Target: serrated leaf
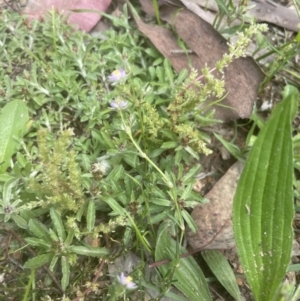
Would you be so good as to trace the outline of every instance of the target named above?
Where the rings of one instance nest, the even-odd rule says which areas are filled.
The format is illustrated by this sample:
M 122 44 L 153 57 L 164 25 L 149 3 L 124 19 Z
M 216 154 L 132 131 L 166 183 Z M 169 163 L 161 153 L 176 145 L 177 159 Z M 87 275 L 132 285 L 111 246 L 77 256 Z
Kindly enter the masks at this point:
M 51 219 L 53 223 L 57 234 L 59 238 L 63 241 L 65 240 L 66 236 L 66 234 L 64 226 L 60 216 L 56 211 L 56 210 L 52 208 L 51 207 L 50 212 Z
M 51 261 L 49 266 L 49 270 L 53 272 L 56 265 L 59 257 L 58 256 L 54 256 Z
M 113 198 L 109 197 L 103 199 L 111 208 L 114 212 L 112 215 L 124 215 L 125 213 L 125 212 L 124 208 L 119 205 Z
M 88 205 L 87 214 L 87 228 L 89 232 L 93 232 L 92 231 L 94 228 L 96 214 L 95 203 L 94 201 L 90 200 Z
M 39 255 L 31 259 L 30 259 L 25 263 L 23 267 L 26 268 L 34 269 L 42 266 L 47 263 L 51 262 L 52 259 L 54 255 L 53 253 L 49 253 L 45 254 Z
M 19 228 L 26 229 L 27 229 L 27 222 L 21 217 L 17 214 L 12 214 L 10 217 L 12 218 Z
M 64 242 L 65 245 L 68 246 L 72 243 L 75 233 L 75 230 L 74 229 L 70 229 L 68 232 L 68 234 L 66 240 Z
M 35 219 L 30 219 L 28 223 L 28 227 L 31 232 L 37 237 L 39 238 L 47 241 L 50 242 L 52 241 L 48 230 L 46 226 L 40 222 Z
M 283 101 L 276 106 L 271 116 L 259 134 L 253 146 L 240 178 L 234 200 L 233 209 L 233 225 L 236 244 L 241 263 L 250 286 L 257 301 L 271 301 L 286 272 L 290 259 L 293 239 L 292 222 L 294 214 L 293 203 L 293 164 L 291 119 L 294 114 L 299 94 L 295 87 L 288 86 L 285 90 Z
M 55 232 L 56 231 L 53 231 L 50 227 L 49 232 L 49 234 L 51 238 L 51 240 L 55 242 L 59 242 L 59 238 Z
M 63 274 L 61 281 L 61 285 L 64 292 L 69 284 L 70 272 L 70 266 L 68 260 L 69 259 L 65 256 L 63 256 L 61 257 L 62 271 L 62 276 Z
M 16 139 L 16 137 L 21 137 L 24 135 L 25 131 L 24 131 L 26 124 L 29 120 L 28 109 L 26 105 L 23 101 L 19 100 L 13 100 L 4 106 L 0 114 L 0 127 L 1 131 L 0 140 L 0 173 L 5 172 L 7 168 L 10 164 L 10 160 L 12 156 L 16 151 L 19 143 Z
M 25 241 L 29 244 L 33 246 L 36 246 L 50 248 L 51 246 L 51 244 L 50 244 L 44 240 L 42 239 L 30 237 L 26 238 L 25 237 Z
M 200 301 L 212 300 L 209 291 L 205 278 L 198 264 L 192 257 L 180 259 L 178 264 L 175 269 L 173 279 L 177 280 L 173 285 L 184 294 L 191 301 Z M 177 258 L 176 250 L 179 250 L 181 254 L 188 252 L 184 248 L 179 246 L 177 242 L 171 238 L 168 232 L 168 223 L 163 223 L 159 228 L 156 245 L 155 256 L 155 260 L 158 261 L 166 259 L 173 261 Z M 164 277 L 170 270 L 172 263 L 160 265 L 159 269 L 163 276 Z
M 216 250 L 205 250 L 201 252 L 201 253 L 204 259 L 217 279 L 230 294 L 233 298 L 238 301 L 242 301 L 241 295 L 239 290 L 235 276 L 228 262 L 224 257 L 220 251 Z
M 94 257 L 102 257 L 108 255 L 109 255 L 109 250 L 105 248 L 94 248 L 90 247 L 90 248 L 83 246 L 70 246 L 68 249 L 68 251 L 81 255 L 89 256 Z
M 19 179 L 12 177 L 8 179 L 3 186 L 3 201 L 5 205 L 11 204 L 10 203 L 12 196 L 12 188 L 18 183 Z

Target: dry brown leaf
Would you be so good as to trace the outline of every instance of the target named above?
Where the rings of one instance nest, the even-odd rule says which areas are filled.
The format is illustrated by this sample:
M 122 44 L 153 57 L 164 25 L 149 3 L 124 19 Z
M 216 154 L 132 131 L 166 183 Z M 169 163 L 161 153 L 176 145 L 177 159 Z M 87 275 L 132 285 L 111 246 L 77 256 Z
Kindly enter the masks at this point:
M 268 22 L 289 30 L 297 32 L 300 28 L 300 20 L 295 9 L 290 9 L 270 0 L 257 0 L 253 1 L 250 1 L 248 7 L 251 8 L 247 13 L 249 17 L 253 18 L 259 22 Z M 182 3 L 187 7 L 193 7 L 193 3 L 207 9 L 217 12 L 219 11 L 217 4 L 215 0 L 183 0 Z M 239 0 L 234 0 L 233 2 L 237 7 L 239 4 Z M 238 24 L 241 22 L 238 20 L 233 24 Z
M 233 234 L 233 229 L 231 220 L 233 199 L 239 178 L 243 168 L 243 163 L 237 161 L 216 184 L 210 192 L 205 197 L 210 201 L 195 208 L 194 209 L 191 215 L 195 222 L 198 228 L 198 232 L 194 233 L 190 230 L 187 231 L 187 240 L 193 249 L 198 249 L 202 248 L 209 249 L 226 249 L 234 247 L 235 245 Z
M 177 43 L 177 39 L 170 30 L 160 26 L 145 24 L 140 20 L 136 20 L 139 30 L 145 34 L 165 57 L 169 59 L 172 65 L 176 71 L 180 72 L 183 68 L 190 69 L 190 65 L 197 70 L 201 75 L 201 69 L 207 66 L 212 69 L 217 61 L 228 51 L 227 41 L 209 24 L 194 14 L 185 9 L 178 11 L 175 7 L 162 7 L 161 14 L 162 19 L 168 22 L 172 25 L 179 37 L 183 39 L 193 53 L 189 54 L 188 60 L 185 53 L 173 53 L 181 49 Z M 264 74 L 255 62 L 251 57 L 237 59 L 225 69 L 225 87 L 227 92 L 227 96 L 221 103 L 229 108 L 218 106 L 215 107 L 216 113 L 215 117 L 223 121 L 234 120 L 240 118 L 246 118 L 251 115 L 259 84 L 264 79 Z M 146 0 L 143 0 L 144 5 Z
M 290 9 L 283 6 L 272 1 L 269 0 L 265 1 L 251 1 L 250 4 L 252 3 L 256 6 L 250 10 L 249 14 L 255 18 L 260 22 L 268 22 L 276 25 L 285 29 L 293 31 L 298 32 L 300 28 L 300 20 L 295 9 Z
M 225 174 L 205 196 L 210 202 L 195 207 L 191 215 L 196 224 L 198 229 L 197 233 L 192 232 L 189 228 L 186 232 L 188 244 L 195 250 L 202 249 L 222 249 L 224 250 L 233 248 L 231 255 L 234 255 L 236 251 L 231 216 L 232 218 L 232 209 L 233 201 L 238 181 L 242 172 L 244 164 L 238 161 L 230 167 Z M 294 238 L 293 245 L 292 256 L 300 256 L 300 247 L 298 242 Z
M 71 24 L 76 25 L 80 29 L 84 31 L 89 32 L 96 24 L 100 20 L 101 16 L 100 12 L 105 12 L 109 6 L 112 0 L 91 0 L 93 1 L 87 0 L 38 0 L 40 1 L 29 0 L 26 6 L 21 12 L 30 19 L 38 19 L 44 16 L 46 12 L 53 8 L 69 16 L 68 21 Z M 71 12 L 76 9 L 86 9 L 95 10 L 95 12 Z

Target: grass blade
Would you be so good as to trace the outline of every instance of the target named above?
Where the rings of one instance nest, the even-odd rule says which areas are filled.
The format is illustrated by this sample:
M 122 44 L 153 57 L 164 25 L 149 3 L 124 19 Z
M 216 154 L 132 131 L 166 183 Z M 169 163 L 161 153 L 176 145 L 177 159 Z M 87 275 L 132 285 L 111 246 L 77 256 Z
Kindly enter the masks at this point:
M 204 259 L 215 276 L 218 280 L 234 299 L 238 301 L 242 301 L 243 300 L 240 293 L 235 276 L 228 262 L 221 252 L 217 250 L 205 250 L 201 252 Z

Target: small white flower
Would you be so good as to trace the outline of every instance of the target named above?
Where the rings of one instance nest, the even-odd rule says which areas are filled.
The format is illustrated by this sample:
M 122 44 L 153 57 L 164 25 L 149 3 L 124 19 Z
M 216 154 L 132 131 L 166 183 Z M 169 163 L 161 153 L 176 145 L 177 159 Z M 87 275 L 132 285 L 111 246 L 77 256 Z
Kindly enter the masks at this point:
M 133 281 L 132 277 L 128 276 L 126 277 L 123 272 L 122 272 L 120 276 L 117 277 L 117 278 L 120 283 L 121 284 L 125 287 L 127 288 L 125 289 L 133 289 L 137 288 L 137 287 L 136 283 L 133 282 L 132 279 Z
M 100 172 L 104 175 L 106 174 L 110 167 L 109 163 L 105 160 L 102 160 L 102 161 L 95 163 L 92 165 L 92 172 L 97 173 L 95 172 Z

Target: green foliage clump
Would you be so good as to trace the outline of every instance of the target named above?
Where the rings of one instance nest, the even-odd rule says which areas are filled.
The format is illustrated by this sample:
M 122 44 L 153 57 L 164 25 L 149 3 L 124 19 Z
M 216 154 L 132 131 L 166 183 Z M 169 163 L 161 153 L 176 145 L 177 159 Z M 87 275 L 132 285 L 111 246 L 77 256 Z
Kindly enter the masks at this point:
M 30 182 L 29 189 L 41 200 L 35 204 L 35 207 L 40 206 L 43 208 L 47 207 L 48 208 L 52 207 L 60 212 L 69 211 L 76 213 L 85 204 L 86 198 L 84 194 L 84 189 L 82 185 L 81 175 L 79 167 L 76 161 L 76 154 L 74 150 L 70 149 L 71 139 L 74 134 L 72 130 L 69 129 L 61 131 L 58 138 L 53 141 L 53 137 L 50 136 L 47 130 L 42 129 L 37 132 L 38 144 L 38 156 L 40 167 L 40 173 Z M 33 204 L 28 204 L 31 208 Z
M 13 99 L 23 100 L 26 104 L 29 112 L 28 132 L 20 140 L 17 155 L 11 157 L 10 167 L 0 176 L 3 197 L 0 221 L 11 224 L 15 230 L 23 230 L 18 233 L 27 244 L 24 250 L 24 267 L 32 270 L 30 278 L 24 273 L 23 283 L 26 283 L 26 294 L 32 290 L 35 270 L 43 266 L 48 268 L 48 276 L 42 273 L 39 291 L 32 291 L 33 297 L 44 296 L 49 286 L 56 284 L 57 291 L 49 292 L 50 298 L 64 300 L 87 295 L 92 292 L 101 294 L 101 300 L 112 300 L 125 299 L 131 288 L 137 287 L 132 278 L 121 273 L 112 281 L 106 268 L 112 261 L 132 251 L 144 258 L 160 257 L 165 253 L 163 242 L 173 247 L 169 255 L 175 260 L 168 267 L 166 274 L 157 272 L 152 281 L 159 297 L 170 294 L 169 287 L 174 284 L 173 276 L 182 279 L 186 278 L 179 261 L 186 225 L 196 232 L 196 226 L 189 213 L 190 209 L 205 200 L 193 190 L 197 175 L 201 170 L 199 156 L 211 152 L 207 146 L 209 138 L 200 131 L 202 127 L 216 122 L 209 98 L 215 104 L 221 101 L 225 94 L 223 78 L 217 79 L 211 73 L 217 68 L 220 73 L 234 59 L 245 54 L 245 44 L 249 42 L 249 35 L 265 30 L 263 26 L 252 25 L 235 49 L 233 45 L 218 65 L 204 68 L 199 76 L 194 70 L 190 74 L 185 70 L 176 75 L 168 61 L 159 54 L 128 20 L 126 5 L 123 16 L 119 19 L 110 17 L 115 27 L 96 37 L 75 30 L 53 11 L 46 16 L 44 22 L 34 21 L 30 24 L 21 16 L 5 11 L 1 11 L 0 34 L 3 40 L 0 70 L 0 103 L 2 107 Z M 203 295 L 210 299 L 205 277 L 194 267 L 196 263 L 190 258 L 183 265 L 193 276 L 195 285 L 205 287 Z M 150 280 L 142 264 L 134 273 L 139 276 L 139 285 L 144 293 Z M 188 296 L 196 298 L 197 290 L 186 280 L 179 288 Z M 99 277 L 111 286 L 99 289 L 97 282 Z M 100 266 L 91 282 L 91 273 L 100 259 Z

